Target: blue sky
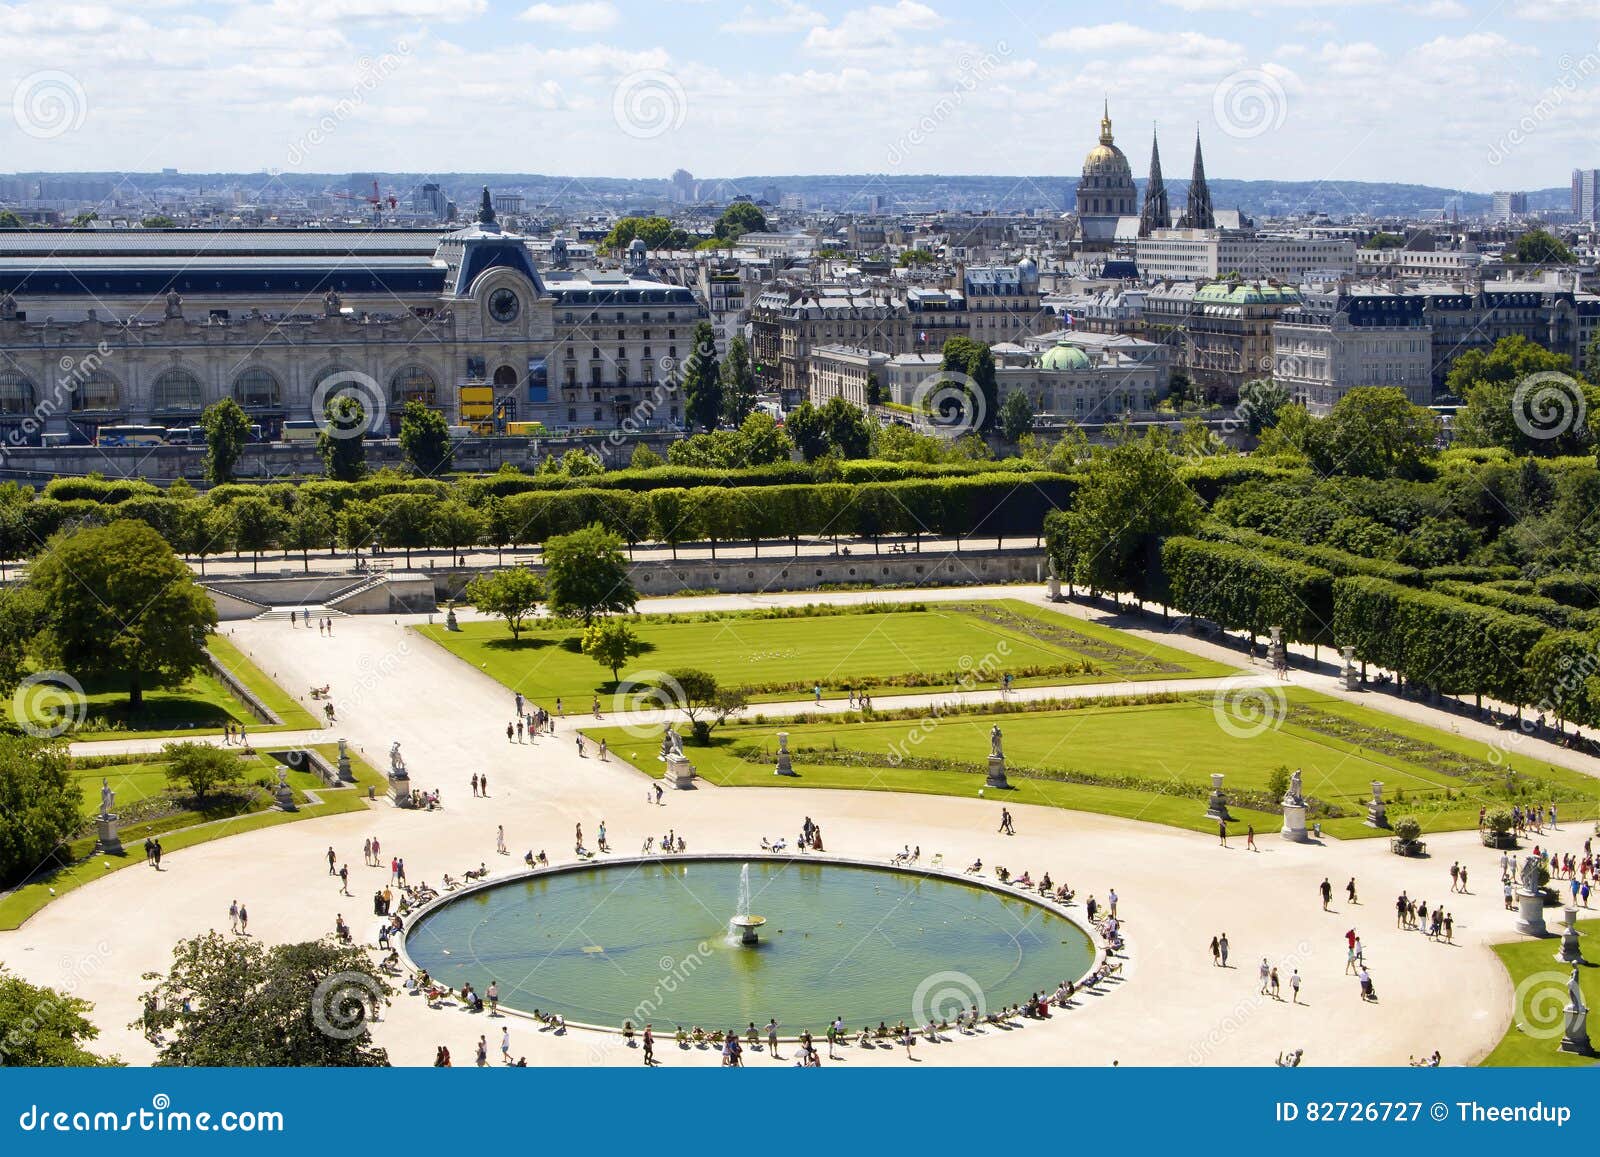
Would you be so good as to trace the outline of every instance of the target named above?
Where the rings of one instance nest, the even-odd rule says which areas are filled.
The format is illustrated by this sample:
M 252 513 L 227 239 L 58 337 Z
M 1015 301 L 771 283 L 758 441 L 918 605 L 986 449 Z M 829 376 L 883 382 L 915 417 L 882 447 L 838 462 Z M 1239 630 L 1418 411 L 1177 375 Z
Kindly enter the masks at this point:
M 0 121 L 6 169 L 363 170 L 500 170 L 614 176 L 663 176 L 681 165 L 702 176 L 823 172 L 1074 173 L 1097 136 L 1101 94 L 1109 96 L 1117 140 L 1144 175 L 1152 122 L 1161 122 L 1167 172 L 1186 176 L 1192 135 L 1198 123 L 1213 177 L 1397 180 L 1482 190 L 1563 185 L 1574 165 L 1600 166 L 1600 0 L 1128 0 L 1114 5 L 967 0 L 545 0 L 147 0 L 124 6 L 27 1 L 0 5 L 0 83 L 12 97 L 12 117 Z

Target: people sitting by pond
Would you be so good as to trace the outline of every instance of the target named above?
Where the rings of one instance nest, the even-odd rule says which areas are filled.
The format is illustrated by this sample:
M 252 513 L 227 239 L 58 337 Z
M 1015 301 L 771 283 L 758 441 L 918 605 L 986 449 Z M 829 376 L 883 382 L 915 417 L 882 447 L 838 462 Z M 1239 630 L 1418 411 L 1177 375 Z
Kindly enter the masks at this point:
M 1025 869 L 1023 873 L 1011 882 L 1017 887 L 1026 889 L 1032 887 L 1033 885 L 1029 871 Z
M 1042 876 L 1038 886 L 1038 889 L 1041 895 L 1048 894 L 1052 888 L 1052 882 L 1049 874 L 1047 870 Z
M 787 845 L 786 841 L 780 837 L 774 840 L 769 840 L 764 835 L 761 839 L 761 849 L 773 852 L 780 852 L 786 849 Z
M 470 869 L 465 872 L 465 876 L 467 880 L 480 880 L 487 877 L 487 868 L 483 861 L 480 861 L 480 865 L 478 869 L 474 870 Z
M 677 1025 L 674 1036 L 675 1042 L 681 1047 L 685 1046 L 687 1042 L 687 1035 L 681 1025 Z
M 1303 1056 L 1303 1048 L 1280 1052 L 1275 1063 L 1279 1067 L 1299 1067 Z
M 524 860 L 526 866 L 532 868 L 539 866 L 548 866 L 548 861 L 547 857 L 542 848 L 537 854 L 530 849 L 525 853 Z
M 454 878 L 447 872 L 443 876 L 443 885 L 447 892 L 455 890 L 461 886 L 462 881 Z
M 978 858 L 967 868 L 965 874 L 977 875 L 981 873 L 983 866 L 982 858 Z
M 401 971 L 398 950 L 391 949 L 380 963 L 381 970 L 388 975 L 399 976 Z

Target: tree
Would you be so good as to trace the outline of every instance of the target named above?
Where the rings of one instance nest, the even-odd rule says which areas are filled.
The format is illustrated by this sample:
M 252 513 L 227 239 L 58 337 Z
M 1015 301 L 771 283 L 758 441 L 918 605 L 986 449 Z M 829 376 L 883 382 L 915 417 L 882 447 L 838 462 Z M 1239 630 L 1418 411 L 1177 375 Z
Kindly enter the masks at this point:
M 433 477 L 449 469 L 452 456 L 452 449 L 448 424 L 443 414 L 417 401 L 406 402 L 402 411 L 399 441 L 403 454 L 415 473 L 427 477 Z
M 24 229 L 29 226 L 14 212 L 10 210 L 0 210 L 0 229 Z
M 49 863 L 83 822 L 81 789 L 73 774 L 65 741 L 13 734 L 0 734 L 0 886 L 11 887 Z M 0 1048 L 6 1042 L 0 1033 Z
M 1412 404 L 1398 387 L 1361 387 L 1347 392 L 1334 406 L 1328 417 L 1314 426 L 1310 449 L 1312 462 L 1321 472 L 1379 479 L 1391 478 L 1416 479 L 1423 474 L 1426 461 L 1436 453 L 1440 427 L 1439 418 L 1426 408 Z
M 910 248 L 901 252 L 896 262 L 901 268 L 922 267 L 938 263 L 938 257 L 930 250 L 919 248 Z
M 533 615 L 544 596 L 544 585 L 536 574 L 521 567 L 514 567 L 474 578 L 463 591 L 463 599 L 480 611 L 504 618 L 514 640 L 519 639 L 528 619 Z
M 607 618 L 593 621 L 583 633 L 581 645 L 583 652 L 611 671 L 613 684 L 617 684 L 620 668 L 630 659 L 644 652 L 644 644 L 633 632 L 625 620 L 618 618 Z
M 868 454 L 871 444 L 871 429 L 862 410 L 841 396 L 831 397 L 821 408 L 819 414 L 828 448 L 844 459 L 861 459 Z
M 309 573 L 309 552 L 330 544 L 335 534 L 336 518 L 330 507 L 323 501 L 302 497 L 297 503 L 284 532 L 284 545 L 289 549 L 302 550 L 304 571 Z
M 95 211 L 85 211 L 77 214 L 73 217 L 70 223 L 72 228 L 83 228 L 94 222 L 99 220 L 99 214 Z
M 768 224 L 764 215 L 756 205 L 747 201 L 733 202 L 724 211 L 714 226 L 714 232 L 717 239 L 723 242 L 730 242 L 749 232 L 768 232 Z
M 451 498 L 436 504 L 433 511 L 429 537 L 433 544 L 450 548 L 453 560 L 464 546 L 471 547 L 477 544 L 484 532 L 484 521 L 479 512 L 457 499 Z
M 37 591 L 23 583 L 0 589 L 0 696 L 10 696 L 28 671 L 30 651 L 45 621 L 44 608 Z
M 387 495 L 375 503 L 377 518 L 373 529 L 378 538 L 386 548 L 404 549 L 406 565 L 410 566 L 412 549 L 427 547 L 431 538 L 435 501 L 431 496 L 419 493 L 400 493 Z
M 953 419 L 969 430 L 980 431 L 993 427 L 998 419 L 999 404 L 996 371 L 992 353 L 988 345 L 965 337 L 952 337 L 947 339 L 942 351 L 942 371 L 947 375 L 960 375 L 946 378 L 948 386 L 959 386 L 961 393 L 977 395 L 968 399 L 959 416 L 946 412 L 937 416 L 949 421 Z M 947 397 L 940 399 L 941 405 L 954 400 Z
M 85 1049 L 82 1043 L 97 1038 L 100 1030 L 87 1017 L 93 1006 L 87 1001 L 47 987 L 36 986 L 11 973 L 0 964 L 0 1025 L 7 1029 L 0 1041 L 0 1067 L 58 1068 L 63 1067 L 96 1067 L 120 1064 L 116 1058 L 104 1058 Z
M 518 529 L 511 517 L 509 505 L 499 496 L 490 496 L 481 506 L 479 511 L 483 519 L 483 538 L 486 544 L 495 547 L 497 554 L 497 565 L 503 564 L 503 550 L 508 545 L 514 545 L 518 536 Z
M 630 580 L 621 538 L 597 523 L 578 531 L 550 538 L 545 544 L 544 554 L 550 611 L 556 615 L 581 617 L 586 625 L 598 615 L 632 610 L 637 603 L 637 594 Z
M 701 669 L 678 669 L 669 672 L 661 687 L 678 705 L 690 721 L 693 740 L 701 745 L 709 742 L 712 731 L 729 717 L 744 710 L 748 704 L 746 692 L 741 688 L 722 687 L 714 675 Z
M 1169 451 L 1164 440 L 1153 431 L 1144 438 L 1126 440 L 1096 454 L 1088 474 L 1074 496 L 1072 507 L 1062 523 L 1052 552 L 1064 576 L 1091 589 L 1133 592 L 1142 595 L 1158 594 L 1159 544 L 1164 537 L 1190 533 L 1200 522 L 1200 501 L 1177 475 L 1178 461 Z
M 634 448 L 630 457 L 629 468 L 633 470 L 644 470 L 653 469 L 664 464 L 664 459 L 645 443 L 640 442 Z
M 1456 418 L 1456 437 L 1464 446 L 1505 447 L 1517 455 L 1568 456 L 1587 452 L 1595 443 L 1586 417 L 1600 416 L 1600 390 L 1575 375 L 1571 359 L 1538 346 L 1519 335 L 1500 339 L 1490 351 L 1470 350 L 1455 359 L 1447 378 L 1447 389 L 1467 402 Z
M 748 346 L 743 336 L 735 336 L 729 341 L 727 357 L 720 366 L 720 386 L 722 397 L 723 418 L 731 425 L 740 425 L 752 414 L 759 393 L 749 358 Z
M 365 409 L 358 398 L 350 394 L 334 394 L 325 403 L 323 424 L 318 436 L 318 447 L 326 476 L 337 481 L 354 482 L 365 476 L 367 469 L 364 441 L 369 419 Z
M 685 249 L 689 247 L 689 236 L 684 230 L 674 227 L 670 220 L 662 216 L 641 217 L 632 216 L 619 219 L 601 243 L 601 248 L 608 252 L 618 252 L 626 249 L 636 237 L 643 239 L 650 250 L 673 249 Z
M 1259 438 L 1264 431 L 1276 425 L 1280 411 L 1290 403 L 1290 397 L 1287 389 L 1270 379 L 1255 379 L 1245 383 L 1240 387 L 1238 413 L 1245 419 L 1249 433 Z
M 133 1024 L 159 1043 L 158 1065 L 192 1067 L 375 1067 L 388 1065 L 387 1051 L 373 1045 L 367 1025 L 380 1001 L 387 1004 L 390 988 L 363 948 L 322 941 L 268 945 L 252 938 L 226 936 L 214 931 L 177 943 L 167 974 L 145 973 L 144 978 L 155 983 L 143 994 L 144 1016 Z
M 1512 248 L 1511 255 L 1516 262 L 1530 264 L 1574 264 L 1577 259 L 1572 250 L 1563 242 L 1544 229 L 1533 229 L 1518 238 Z
M 228 506 L 231 516 L 232 541 L 236 549 L 252 553 L 252 573 L 258 573 L 261 552 L 277 546 L 285 529 L 285 518 L 282 511 L 267 498 L 254 495 L 248 495 L 234 499 Z
M 1004 437 L 1013 444 L 1019 443 L 1022 436 L 1031 430 L 1034 419 L 1033 408 L 1026 394 L 1020 390 L 1012 390 L 1007 396 L 1001 408 L 1000 425 Z
M 217 790 L 239 784 L 243 777 L 243 766 L 237 755 L 230 750 L 199 742 L 187 741 L 163 744 L 162 754 L 167 763 L 166 772 L 169 782 L 175 781 L 184 784 L 192 794 L 196 803 L 203 805 L 207 797 Z
M 599 457 L 586 449 L 576 447 L 566 451 L 560 458 L 560 472 L 568 477 L 589 477 L 604 473 L 605 467 Z
M 201 424 L 205 431 L 206 445 L 204 467 L 207 480 L 216 485 L 228 483 L 234 480 L 236 466 L 249 440 L 251 423 L 244 410 L 232 398 L 225 398 L 206 408 L 201 415 Z
M 713 328 L 708 321 L 701 321 L 695 327 L 692 338 L 693 349 L 683 368 L 682 390 L 685 400 L 685 414 L 691 428 L 697 426 L 710 430 L 716 430 L 723 411 L 723 396 Z
M 820 411 L 808 400 L 787 413 L 784 429 L 807 463 L 812 462 L 826 453 L 829 448 L 827 433 Z
M 28 583 L 39 592 L 46 621 L 41 648 L 72 673 L 118 677 L 127 685 L 131 709 L 142 709 L 144 686 L 180 683 L 206 664 L 205 637 L 217 621 L 215 607 L 165 541 L 147 524 L 121 519 L 104 527 L 92 528 L 54 539 L 33 564 Z

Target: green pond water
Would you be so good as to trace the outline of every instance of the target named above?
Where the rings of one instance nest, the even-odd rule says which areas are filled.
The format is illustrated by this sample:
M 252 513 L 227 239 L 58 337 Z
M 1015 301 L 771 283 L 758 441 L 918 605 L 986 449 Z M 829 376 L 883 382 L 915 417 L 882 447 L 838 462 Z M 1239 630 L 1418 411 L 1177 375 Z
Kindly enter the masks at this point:
M 1076 925 L 1034 904 L 971 885 L 885 870 L 801 862 L 751 861 L 749 912 L 765 917 L 758 946 L 742 946 L 727 927 L 739 904 L 741 861 L 657 861 L 532 877 L 452 901 L 424 918 L 408 935 L 408 953 L 417 964 L 457 990 L 469 980 L 481 994 L 496 979 L 502 1004 L 524 1011 L 559 1012 L 569 1020 L 614 1026 L 652 1021 L 659 1032 L 679 1025 L 728 1030 L 776 1017 L 786 1035 L 842 1017 L 853 1031 L 869 1023 L 947 1019 L 976 1003 L 993 1010 L 1080 976 L 1093 964 L 1093 947 Z

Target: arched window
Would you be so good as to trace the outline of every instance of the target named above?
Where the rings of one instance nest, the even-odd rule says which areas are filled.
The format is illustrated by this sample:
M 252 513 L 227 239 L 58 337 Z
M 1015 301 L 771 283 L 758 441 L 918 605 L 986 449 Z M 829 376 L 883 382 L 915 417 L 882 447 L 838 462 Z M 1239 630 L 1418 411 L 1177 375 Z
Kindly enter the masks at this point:
M 203 404 L 201 383 L 195 375 L 185 369 L 175 368 L 163 372 L 154 380 L 152 392 L 154 410 L 200 410 Z
M 247 408 L 275 408 L 281 406 L 281 391 L 279 382 L 275 375 L 265 368 L 257 366 L 246 369 L 234 380 L 233 391 L 234 400 L 241 406 Z
M 396 371 L 391 378 L 391 397 L 393 402 L 400 404 L 416 401 L 429 406 L 436 405 L 437 384 L 430 372 L 422 366 L 413 364 Z
M 35 404 L 35 391 L 33 383 L 21 374 L 9 372 L 0 372 L 0 414 L 11 415 L 27 414 L 33 411 Z
M 501 365 L 494 371 L 493 380 L 494 387 L 513 387 L 517 385 L 519 376 L 515 368 L 509 365 Z
M 109 411 L 120 409 L 120 386 L 114 378 L 103 372 L 97 371 L 90 374 L 87 379 L 74 385 L 71 394 L 71 410 L 76 411 Z

